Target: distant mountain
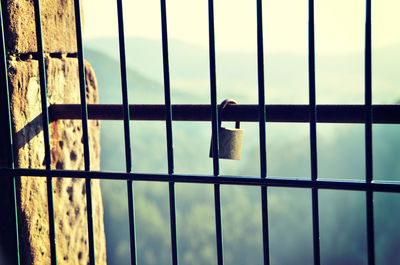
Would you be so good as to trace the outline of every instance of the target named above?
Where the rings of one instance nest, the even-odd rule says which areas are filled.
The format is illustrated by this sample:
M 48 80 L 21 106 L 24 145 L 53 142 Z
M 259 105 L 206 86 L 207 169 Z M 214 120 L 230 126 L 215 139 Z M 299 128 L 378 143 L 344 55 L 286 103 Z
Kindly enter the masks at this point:
M 119 61 L 103 52 L 88 48 L 85 51 L 85 57 L 91 64 L 94 69 L 98 83 L 99 89 L 99 101 L 104 104 L 111 103 L 122 103 L 121 80 L 120 66 Z M 143 103 L 146 101 L 149 103 L 162 100 L 162 94 L 160 97 L 160 92 L 162 92 L 162 85 L 158 82 L 146 77 L 142 74 L 129 67 L 127 69 L 129 100 L 132 102 L 139 102 Z
M 169 61 L 171 86 L 173 103 L 210 103 L 209 93 L 209 67 L 208 54 L 207 50 L 197 46 L 178 41 L 171 41 L 169 45 Z M 245 54 L 238 61 L 233 62 L 229 55 L 226 60 L 218 60 L 217 67 L 218 85 L 222 102 L 223 97 L 234 97 L 240 102 L 249 102 L 249 96 L 256 102 L 256 93 L 249 93 L 250 89 L 256 92 L 257 81 L 256 64 L 246 62 L 247 54 Z M 163 65 L 161 41 L 135 38 L 126 40 L 126 48 L 127 64 L 131 69 L 135 69 L 144 75 L 163 84 Z M 119 53 L 118 42 L 114 39 L 100 39 L 93 41 L 88 41 L 85 46 L 89 49 L 99 51 L 118 61 L 119 59 Z M 188 95 L 183 100 L 182 95 Z
M 359 53 L 338 53 L 330 55 L 319 54 L 317 48 L 316 61 L 317 104 L 363 104 L 364 90 L 364 53 L 362 47 Z M 185 103 L 209 103 L 209 56 L 206 48 L 181 41 L 173 39 L 169 41 L 169 60 L 172 97 L 173 103 L 184 103 L 173 96 L 178 93 L 186 94 Z M 270 53 L 266 41 L 264 62 L 265 70 L 266 102 L 270 104 L 306 104 L 308 100 L 308 61 L 307 50 L 303 54 L 297 53 Z M 217 50 L 216 58 L 217 83 L 219 102 L 226 98 L 233 98 L 242 103 L 256 103 L 258 82 L 257 75 L 257 58 L 256 53 L 225 52 Z M 396 88 L 400 82 L 400 75 L 397 74 L 400 62 L 400 44 L 395 44 L 390 46 L 373 50 L 373 86 L 374 102 L 380 104 L 393 104 L 395 99 L 400 98 L 400 90 Z M 163 84 L 162 51 L 161 40 L 138 38 L 126 38 L 126 45 L 127 65 L 148 78 Z M 119 58 L 118 38 L 104 38 L 102 39 L 90 40 L 85 43 L 86 47 L 96 51 L 100 51 L 118 62 Z

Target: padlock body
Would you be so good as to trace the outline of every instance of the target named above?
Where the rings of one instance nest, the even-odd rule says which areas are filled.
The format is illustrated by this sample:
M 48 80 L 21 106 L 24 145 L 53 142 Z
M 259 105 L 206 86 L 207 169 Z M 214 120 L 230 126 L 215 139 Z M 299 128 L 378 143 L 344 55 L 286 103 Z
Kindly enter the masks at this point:
M 244 131 L 243 129 L 229 128 L 220 127 L 219 132 L 219 158 L 228 159 L 239 160 L 241 156 L 243 137 Z M 213 153 L 212 146 L 212 142 L 211 144 L 210 153 L 211 158 Z

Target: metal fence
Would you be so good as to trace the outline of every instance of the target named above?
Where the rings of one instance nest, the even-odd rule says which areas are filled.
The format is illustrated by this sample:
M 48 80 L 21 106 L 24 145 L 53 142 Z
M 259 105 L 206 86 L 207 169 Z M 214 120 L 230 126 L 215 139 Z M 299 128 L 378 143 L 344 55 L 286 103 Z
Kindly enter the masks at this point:
M 9 130 L 8 149 L 10 160 L 8 167 L 0 169 L 0 174 L 13 179 L 13 189 L 15 199 L 15 179 L 20 176 L 46 176 L 50 225 L 51 259 L 52 264 L 56 264 L 56 248 L 52 188 L 52 178 L 61 177 L 86 178 L 88 231 L 90 264 L 95 264 L 91 191 L 91 179 L 115 179 L 127 181 L 130 231 L 131 264 L 137 264 L 133 191 L 133 181 L 156 181 L 169 183 L 169 192 L 171 244 L 172 265 L 178 264 L 178 251 L 175 200 L 175 183 L 205 183 L 214 184 L 215 217 L 217 255 L 218 265 L 224 264 L 221 216 L 220 185 L 238 185 L 259 186 L 262 205 L 263 248 L 264 264 L 269 264 L 270 260 L 268 226 L 268 188 L 273 186 L 311 189 L 312 199 L 313 247 L 314 264 L 320 264 L 319 220 L 318 193 L 319 189 L 332 189 L 362 191 L 366 194 L 366 215 L 368 251 L 368 264 L 375 264 L 374 224 L 374 213 L 373 200 L 374 192 L 400 192 L 400 183 L 378 182 L 373 180 L 372 134 L 372 123 L 400 124 L 400 105 L 372 105 L 371 36 L 371 0 L 366 0 L 365 51 L 365 103 L 361 105 L 316 105 L 314 30 L 314 0 L 309 0 L 308 9 L 308 41 L 309 105 L 265 105 L 265 90 L 262 9 L 262 0 L 257 0 L 257 47 L 258 69 L 258 105 L 237 105 L 228 107 L 222 116 L 218 114 L 217 98 L 213 0 L 208 0 L 210 92 L 211 96 L 211 105 L 171 105 L 166 8 L 166 0 L 161 0 L 161 18 L 165 105 L 129 105 L 128 100 L 123 10 L 121 0 L 117 0 L 120 59 L 123 105 L 86 105 L 86 94 L 80 8 L 79 0 L 75 0 L 76 37 L 78 52 L 81 105 L 54 105 L 47 109 L 46 77 L 45 73 L 39 0 L 34 1 L 39 62 L 46 169 L 26 169 L 14 168 L 13 148 L 7 79 L 8 78 L 4 34 L 4 28 L 0 26 L 2 46 L 1 71 L 2 88 L 7 96 L 6 104 Z M 339 180 L 318 180 L 316 126 L 318 122 L 341 123 L 365 123 L 365 165 L 366 169 L 364 181 Z M 266 122 L 304 122 L 310 125 L 311 179 L 272 178 L 267 176 L 266 151 Z M 259 123 L 259 135 L 260 165 L 259 178 L 222 176 L 219 171 L 218 120 L 239 120 Z M 182 175 L 174 174 L 174 158 L 172 136 L 172 120 L 208 120 L 212 123 L 213 175 Z M 164 120 L 166 124 L 168 171 L 164 174 L 141 174 L 132 172 L 130 129 L 129 121 L 133 119 L 142 120 Z M 88 119 L 123 119 L 124 125 L 126 173 L 97 172 L 91 171 L 89 156 L 88 133 Z M 82 119 L 85 171 L 62 170 L 51 169 L 49 129 L 49 119 Z M 16 255 L 19 263 L 18 223 L 16 219 Z M 16 199 L 12 202 L 17 217 Z M 2 17 L 0 22 L 3 26 Z

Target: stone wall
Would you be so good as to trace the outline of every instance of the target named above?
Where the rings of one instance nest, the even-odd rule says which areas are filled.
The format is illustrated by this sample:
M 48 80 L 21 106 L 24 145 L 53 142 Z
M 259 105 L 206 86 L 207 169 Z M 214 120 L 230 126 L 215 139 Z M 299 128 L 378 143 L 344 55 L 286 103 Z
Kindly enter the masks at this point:
M 74 0 L 40 0 L 41 8 L 42 30 L 44 51 L 48 53 L 76 53 L 75 23 L 74 4 Z M 37 47 L 34 12 L 33 0 L 1 0 L 3 4 L 4 19 L 7 24 L 7 38 L 6 42 L 8 51 L 14 54 L 23 54 L 37 51 Z
M 3 1 L 6 24 L 7 56 L 9 79 L 15 163 L 16 168 L 44 168 L 44 142 L 41 109 L 40 79 L 36 51 L 36 43 L 32 0 L 18 0 L 16 1 Z M 76 56 L 76 45 L 73 0 L 48 0 L 41 2 L 48 97 L 48 104 L 67 103 L 80 103 L 78 60 Z M 61 264 L 88 264 L 88 242 L 85 183 L 84 179 L 54 178 L 53 182 L 57 262 Z M 20 177 L 17 182 L 18 213 L 20 232 L 21 264 L 50 264 L 50 252 L 49 229 L 46 183 L 46 178 Z M 51 160 L 53 169 L 84 170 L 84 164 L 82 138 L 82 126 L 80 120 L 58 120 L 50 124 Z M 103 217 L 103 208 L 99 180 L 92 180 L 93 215 L 94 225 L 96 264 L 106 264 L 105 239 Z M 100 170 L 99 121 L 89 121 L 89 137 L 91 170 Z M 97 103 L 98 93 L 95 75 L 89 63 L 85 62 L 88 103 Z M 6 259 L 8 254 L 5 237 L 0 240 L 0 252 L 6 253 L 0 259 Z M 7 204 L 1 203 L 2 212 L 10 211 L 11 201 Z M 10 186 L 8 182 L 7 186 L 0 185 L 0 193 L 8 191 Z

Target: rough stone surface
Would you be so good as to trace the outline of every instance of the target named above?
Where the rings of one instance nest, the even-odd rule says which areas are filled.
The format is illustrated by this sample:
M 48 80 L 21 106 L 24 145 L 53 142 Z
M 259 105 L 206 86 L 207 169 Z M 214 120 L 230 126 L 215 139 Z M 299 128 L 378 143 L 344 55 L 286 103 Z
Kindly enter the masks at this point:
M 45 0 L 40 2 L 41 8 L 42 31 L 44 51 L 48 53 L 73 53 L 77 52 L 75 28 L 75 23 L 74 0 Z M 28 53 L 37 52 L 36 30 L 33 0 L 1 0 L 3 4 L 3 9 L 8 10 L 5 14 L 6 29 L 5 36 L 6 34 L 7 48 L 9 53 Z
M 40 87 L 39 83 L 38 64 L 37 60 L 18 61 L 13 57 L 9 62 L 9 69 L 12 117 L 14 137 L 16 167 L 25 168 L 44 168 L 44 142 L 41 113 Z M 88 264 L 88 249 L 85 181 L 81 179 L 54 178 L 53 182 L 57 257 L 58 264 Z M 18 185 L 17 196 L 19 200 L 19 216 L 22 259 L 22 264 L 50 264 L 49 228 L 46 183 L 46 178 L 20 177 Z M 52 169 L 84 169 L 81 121 L 77 120 L 59 120 L 50 124 L 51 151 Z M 46 58 L 48 98 L 48 104 L 61 103 L 80 103 L 78 68 L 78 62 L 76 58 Z M 102 201 L 99 180 L 92 180 L 93 215 L 94 223 L 96 264 L 106 264 L 106 254 Z M 92 170 L 99 170 L 100 153 L 99 138 L 99 121 L 89 121 L 89 130 L 90 157 Z M 87 97 L 88 103 L 97 103 L 97 86 L 93 70 L 88 63 L 85 64 L 88 90 Z

